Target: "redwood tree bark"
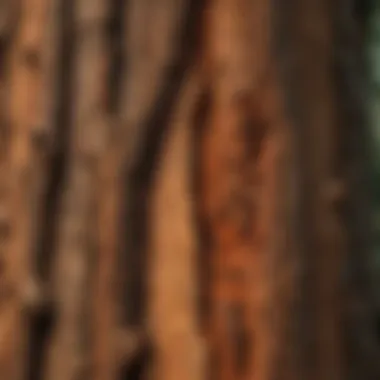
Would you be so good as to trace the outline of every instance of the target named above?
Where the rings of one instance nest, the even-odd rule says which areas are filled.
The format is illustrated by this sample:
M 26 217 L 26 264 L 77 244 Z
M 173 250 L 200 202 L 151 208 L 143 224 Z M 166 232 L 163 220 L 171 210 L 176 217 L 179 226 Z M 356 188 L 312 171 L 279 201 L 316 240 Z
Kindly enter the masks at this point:
M 368 191 L 368 132 L 364 96 L 366 90 L 363 60 L 364 24 L 362 9 L 357 1 L 299 0 L 279 1 L 267 0 L 0 0 L 0 378 L 7 380 L 114 380 L 118 379 L 265 380 L 374 380 L 380 378 L 378 338 L 375 331 L 375 310 L 368 279 L 371 247 L 370 199 Z

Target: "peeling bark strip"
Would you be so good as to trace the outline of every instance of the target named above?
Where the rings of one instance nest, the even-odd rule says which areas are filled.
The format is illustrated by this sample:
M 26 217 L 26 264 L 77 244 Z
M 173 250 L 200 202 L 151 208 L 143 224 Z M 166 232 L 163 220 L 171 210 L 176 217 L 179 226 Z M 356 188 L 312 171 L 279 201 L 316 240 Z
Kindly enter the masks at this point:
M 75 86 L 73 95 L 74 101 L 73 127 L 70 140 L 68 162 L 68 174 L 64 190 L 59 229 L 57 255 L 53 269 L 54 289 L 57 306 L 58 319 L 52 337 L 45 376 L 47 380 L 70 380 L 81 378 L 89 370 L 88 343 L 88 311 L 89 305 L 87 301 L 90 290 L 89 284 L 90 264 L 95 258 L 92 251 L 92 243 L 98 231 L 93 229 L 92 214 L 95 204 L 95 192 L 97 181 L 97 164 L 103 151 L 103 143 L 106 129 L 105 100 L 106 82 L 105 47 L 104 30 L 108 15 L 107 1 L 99 0 L 75 0 L 74 5 L 74 35 L 76 39 L 76 48 L 74 80 Z
M 32 253 L 35 249 L 36 237 L 35 231 L 37 214 L 43 192 L 44 183 L 43 178 L 48 150 L 46 146 L 37 144 L 35 136 L 39 133 L 41 120 L 45 111 L 41 107 L 45 94 L 45 58 L 48 47 L 45 39 L 46 25 L 48 21 L 50 6 L 49 2 L 44 0 L 19 1 L 19 15 L 18 26 L 12 47 L 9 72 L 10 80 L 9 120 L 11 129 L 9 159 L 7 166 L 9 176 L 7 186 L 9 237 L 4 254 L 4 282 L 2 286 L 2 292 L 0 320 L 1 329 L 0 334 L 1 350 L 0 376 L 11 380 L 23 378 L 27 372 L 28 326 L 28 314 L 39 300 L 41 291 L 33 269 L 33 260 Z

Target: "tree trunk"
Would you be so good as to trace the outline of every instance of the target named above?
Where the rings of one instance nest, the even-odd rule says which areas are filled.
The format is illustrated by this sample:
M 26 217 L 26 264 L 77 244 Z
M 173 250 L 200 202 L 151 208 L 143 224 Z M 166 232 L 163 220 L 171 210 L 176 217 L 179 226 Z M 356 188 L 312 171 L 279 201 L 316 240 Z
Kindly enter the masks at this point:
M 368 90 L 364 73 L 365 13 L 357 1 L 299 0 L 288 1 L 250 0 L 0 0 L 0 378 L 8 380 L 114 380 L 118 379 L 265 380 L 373 380 L 380 378 L 378 337 L 375 330 L 376 309 L 369 275 L 374 241 L 369 187 L 370 147 L 369 120 L 363 100 Z

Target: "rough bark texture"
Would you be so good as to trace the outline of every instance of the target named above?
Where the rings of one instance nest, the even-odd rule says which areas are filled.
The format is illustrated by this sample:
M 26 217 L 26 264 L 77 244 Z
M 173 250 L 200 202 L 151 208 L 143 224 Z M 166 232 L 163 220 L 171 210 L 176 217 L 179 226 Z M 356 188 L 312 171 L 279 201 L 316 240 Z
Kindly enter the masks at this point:
M 2 344 L 1 366 L 7 379 L 20 379 L 25 377 L 28 370 L 28 324 L 31 311 L 40 295 L 34 266 L 33 257 L 38 221 L 38 206 L 41 202 L 44 187 L 46 156 L 49 152 L 46 142 L 46 127 L 43 123 L 44 76 L 46 72 L 44 58 L 45 49 L 49 47 L 45 42 L 46 31 L 45 29 L 50 5 L 48 1 L 37 0 L 18 2 L 19 22 L 10 53 L 9 72 L 9 119 L 10 127 L 9 156 L 6 165 L 6 202 L 9 236 L 5 244 L 2 296 L 3 312 L 1 316 Z
M 206 38 L 205 47 L 204 78 L 206 90 L 210 92 L 209 108 L 204 111 L 205 123 L 202 139 L 201 182 L 201 201 L 209 242 L 209 249 L 205 253 L 210 262 L 208 331 L 210 344 L 210 371 L 216 378 L 225 379 L 251 378 L 269 379 L 275 357 L 277 334 L 271 331 L 278 326 L 268 323 L 273 317 L 270 313 L 280 313 L 278 318 L 282 318 L 282 308 L 288 305 L 272 305 L 273 294 L 272 261 L 278 246 L 276 215 L 277 168 L 284 132 L 285 123 L 279 102 L 278 90 L 271 58 L 270 35 L 270 3 L 266 1 L 251 2 L 242 1 L 214 0 L 210 5 L 205 21 Z
M 53 270 L 54 292 L 58 317 L 52 333 L 46 372 L 46 379 L 74 379 L 84 375 L 88 369 L 88 327 L 85 321 L 89 316 L 88 301 L 91 264 L 95 258 L 93 245 L 98 233 L 93 224 L 93 212 L 96 196 L 94 191 L 97 180 L 97 163 L 101 158 L 105 132 L 107 128 L 105 110 L 106 99 L 104 98 L 106 83 L 105 59 L 106 55 L 104 32 L 107 19 L 107 2 L 79 0 L 73 2 L 73 19 L 74 37 L 77 41 L 74 58 L 75 66 L 73 91 L 72 95 L 75 100 L 73 109 L 72 130 L 70 134 L 68 150 L 70 155 L 68 159 L 70 163 L 63 186 L 64 190 L 60 212 L 61 221 L 58 232 L 58 247 Z M 97 333 L 95 335 L 95 345 L 99 345 Z M 99 257 L 104 257 L 101 250 Z
M 329 1 L 292 1 L 287 11 L 279 3 L 276 12 L 278 58 L 284 85 L 287 110 L 292 126 L 290 133 L 294 144 L 296 184 L 298 188 L 299 200 L 296 205 L 296 214 L 299 220 L 295 227 L 297 246 L 301 247 L 297 260 L 300 270 L 297 288 L 301 289 L 297 303 L 300 317 L 293 320 L 300 325 L 296 330 L 298 335 L 301 361 L 299 378 L 318 378 L 340 379 L 364 376 L 371 379 L 378 376 L 378 367 L 374 358 L 378 356 L 373 319 L 374 315 L 371 303 L 371 290 L 368 283 L 370 273 L 367 266 L 370 246 L 370 217 L 367 207 L 369 182 L 365 180 L 369 162 L 362 148 L 366 141 L 368 131 L 362 102 L 365 91 L 365 82 L 362 70 L 363 53 L 360 49 L 363 43 L 362 25 L 356 13 L 357 4 L 353 2 L 337 5 Z M 357 369 L 363 354 L 367 359 L 366 368 Z M 360 344 L 360 353 L 353 353 Z M 295 378 L 291 372 L 286 378 Z M 358 291 L 362 292 L 358 303 Z
M 368 263 L 372 243 L 368 181 L 368 132 L 363 95 L 366 91 L 363 70 L 364 15 L 357 1 L 289 0 L 0 0 L 0 378 L 6 380 L 114 380 L 118 379 L 175 380 L 374 380 L 380 378 L 378 345 Z

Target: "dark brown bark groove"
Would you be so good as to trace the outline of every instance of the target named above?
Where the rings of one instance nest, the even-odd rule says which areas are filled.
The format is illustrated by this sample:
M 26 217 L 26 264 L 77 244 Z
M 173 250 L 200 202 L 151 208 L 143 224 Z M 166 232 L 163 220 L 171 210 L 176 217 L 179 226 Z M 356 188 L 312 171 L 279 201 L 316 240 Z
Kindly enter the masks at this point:
M 300 271 L 297 286 L 300 290 L 293 321 L 295 328 L 293 332 L 294 345 L 299 347 L 300 366 L 297 378 L 318 378 L 340 379 L 365 377 L 369 379 L 378 377 L 378 369 L 376 363 L 377 351 L 373 319 L 374 315 L 369 286 L 358 279 L 370 278 L 367 263 L 370 244 L 370 230 L 368 208 L 363 202 L 367 202 L 365 172 L 368 168 L 364 151 L 366 144 L 366 117 L 360 100 L 365 91 L 365 79 L 359 62 L 363 59 L 363 52 L 358 48 L 363 42 L 361 32 L 356 25 L 353 2 L 345 2 L 335 6 L 329 2 L 293 1 L 284 8 L 277 2 L 274 8 L 277 32 L 276 49 L 281 73 L 295 156 L 292 169 L 298 194 L 298 201 L 295 205 L 296 219 L 294 238 L 299 248 L 296 252 Z M 354 302 L 360 291 L 360 303 Z M 294 374 L 289 374 L 288 378 L 294 379 Z

